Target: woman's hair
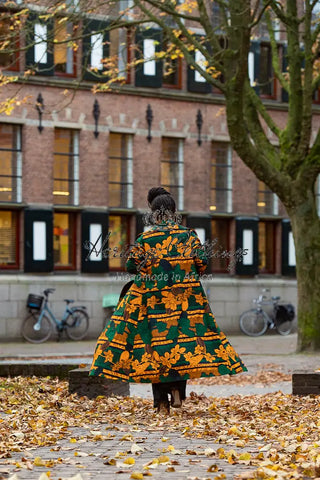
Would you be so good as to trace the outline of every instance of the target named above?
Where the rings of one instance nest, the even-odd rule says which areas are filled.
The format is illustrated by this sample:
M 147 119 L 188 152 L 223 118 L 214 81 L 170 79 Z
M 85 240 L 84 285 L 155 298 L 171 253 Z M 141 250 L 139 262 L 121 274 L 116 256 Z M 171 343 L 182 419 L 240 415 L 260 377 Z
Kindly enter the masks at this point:
M 147 198 L 149 206 L 153 212 L 167 212 L 173 214 L 176 212 L 176 206 L 175 201 L 171 194 L 167 190 L 162 187 L 154 187 L 149 190 Z

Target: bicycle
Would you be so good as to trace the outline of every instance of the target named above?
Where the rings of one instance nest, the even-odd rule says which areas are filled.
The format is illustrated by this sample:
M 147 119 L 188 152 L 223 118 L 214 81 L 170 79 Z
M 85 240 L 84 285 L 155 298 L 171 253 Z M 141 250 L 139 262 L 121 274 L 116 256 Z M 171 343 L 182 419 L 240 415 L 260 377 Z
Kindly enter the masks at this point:
M 71 299 L 65 299 L 66 304 L 62 319 L 58 320 L 48 305 L 48 296 L 56 290 L 54 288 L 50 288 L 43 291 L 44 296 L 29 294 L 27 301 L 27 307 L 29 310 L 29 314 L 24 320 L 21 329 L 21 333 L 24 339 L 32 343 L 42 343 L 49 339 L 53 332 L 53 328 L 55 325 L 58 335 L 59 341 L 64 330 L 68 338 L 75 341 L 84 339 L 89 327 L 89 317 L 85 306 L 79 306 L 69 307 L 69 305 L 75 301 Z
M 271 299 L 261 293 L 258 298 L 252 301 L 257 304 L 256 308 L 243 312 L 239 318 L 240 329 L 245 335 L 256 337 L 264 334 L 268 328 L 271 329 L 275 329 L 281 335 L 288 335 L 292 329 L 295 313 L 293 305 L 289 304 L 279 304 L 280 296 L 272 296 Z M 263 310 L 263 306 L 268 306 L 266 305 L 272 306 L 272 311 L 271 316 Z M 264 289 L 263 292 L 269 292 L 269 289 Z

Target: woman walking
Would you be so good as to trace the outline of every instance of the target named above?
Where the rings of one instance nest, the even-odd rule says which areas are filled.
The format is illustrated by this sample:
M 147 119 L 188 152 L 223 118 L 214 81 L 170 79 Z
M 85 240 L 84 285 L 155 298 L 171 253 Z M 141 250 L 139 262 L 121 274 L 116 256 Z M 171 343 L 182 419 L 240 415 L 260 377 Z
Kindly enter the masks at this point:
M 186 383 L 187 379 L 228 374 L 236 374 L 247 370 L 221 330 L 216 323 L 198 276 L 206 270 L 206 258 L 199 239 L 195 231 L 175 223 L 176 204 L 171 194 L 162 187 L 150 189 L 148 196 L 148 203 L 151 209 L 153 222 L 152 229 L 139 235 L 129 255 L 126 266 L 128 272 L 135 274 L 134 282 L 124 297 L 119 302 L 109 324 L 98 339 L 90 374 L 104 376 L 111 379 L 133 382 L 152 382 L 155 409 L 169 411 L 170 407 L 180 407 L 185 397 Z

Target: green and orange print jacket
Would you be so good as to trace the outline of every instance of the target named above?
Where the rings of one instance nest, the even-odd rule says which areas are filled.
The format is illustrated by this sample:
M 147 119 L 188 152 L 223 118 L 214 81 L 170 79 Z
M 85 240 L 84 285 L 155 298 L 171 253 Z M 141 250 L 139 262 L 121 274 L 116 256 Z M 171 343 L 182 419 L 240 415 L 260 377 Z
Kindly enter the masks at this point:
M 139 236 L 129 255 L 126 267 L 128 272 L 135 274 L 134 282 L 130 289 L 118 305 L 109 323 L 98 339 L 90 374 L 131 382 L 150 382 L 154 383 L 239 373 L 247 370 L 226 337 L 216 324 L 199 277 L 206 270 L 206 258 L 195 230 L 170 222 L 158 224 Z

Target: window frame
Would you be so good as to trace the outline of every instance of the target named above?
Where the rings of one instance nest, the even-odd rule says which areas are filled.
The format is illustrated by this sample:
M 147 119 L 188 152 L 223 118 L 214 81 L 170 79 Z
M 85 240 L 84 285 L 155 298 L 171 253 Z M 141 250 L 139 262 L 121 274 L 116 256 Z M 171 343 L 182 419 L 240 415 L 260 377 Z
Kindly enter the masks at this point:
M 73 203 L 55 203 L 56 196 L 54 193 L 55 190 L 53 190 L 53 198 L 55 206 L 79 206 L 79 196 L 80 188 L 79 190 L 80 178 L 79 172 L 80 170 L 80 158 L 79 145 L 80 141 L 79 136 L 80 132 L 78 130 L 65 128 L 55 127 L 54 130 L 54 134 L 56 130 L 60 130 L 72 132 L 73 152 L 70 156 L 70 153 L 53 152 L 53 188 L 55 181 L 67 181 L 72 183 L 73 190 L 71 195 L 73 199 Z M 55 157 L 56 155 L 63 156 L 72 157 L 73 161 L 72 169 L 73 173 L 73 178 L 69 179 L 55 178 L 54 173 Z
M 4 151 L 9 152 L 15 152 L 17 157 L 17 162 L 15 167 L 16 169 L 16 175 L 0 175 L 0 179 L 4 177 L 7 178 L 15 179 L 15 199 L 0 201 L 0 205 L 4 203 L 13 203 L 20 204 L 22 201 L 22 155 L 23 151 L 22 142 L 22 125 L 18 124 L 14 124 L 2 122 L 1 121 L 0 125 L 11 126 L 13 130 L 13 136 L 16 128 L 17 130 L 17 148 L 8 149 L 4 148 L 0 148 L 0 152 Z
M 54 236 L 54 218 L 55 214 L 67 214 L 72 217 L 72 223 L 73 221 L 72 230 L 72 246 L 71 244 L 72 252 L 72 261 L 71 265 L 55 265 L 54 258 L 54 247 L 53 248 L 53 271 L 75 271 L 76 269 L 76 263 L 77 253 L 76 249 L 77 245 L 77 241 L 76 237 L 77 231 L 77 215 L 75 212 L 71 212 L 67 210 L 62 210 L 58 209 L 60 210 L 54 210 L 53 213 L 53 238 Z M 53 241 L 53 247 L 54 243 Z
M 276 238 L 277 232 L 276 228 L 277 226 L 275 221 L 269 220 L 259 219 L 258 226 L 258 274 L 264 275 L 265 274 L 271 275 L 276 273 Z M 261 269 L 259 264 L 260 246 L 259 247 L 260 241 L 260 225 L 262 225 L 263 223 L 266 227 L 268 225 L 272 225 L 273 230 L 272 235 L 272 250 L 273 254 L 272 265 L 271 269 Z M 267 246 L 270 246 L 269 242 L 267 245 L 267 237 L 265 241 L 265 242 Z M 266 252 L 268 253 L 270 248 L 266 248 Z
M 211 145 L 210 173 L 210 178 L 209 176 L 210 184 L 210 192 L 209 209 L 212 214 L 214 212 L 219 213 L 232 213 L 233 209 L 233 152 L 230 142 L 225 142 L 212 140 Z M 227 182 L 228 188 L 211 188 L 211 176 L 213 167 L 222 167 L 227 169 Z M 212 191 L 220 191 L 227 192 L 227 202 L 226 209 L 222 211 L 215 209 L 211 209 L 211 197 Z M 222 145 L 227 147 L 227 164 L 213 163 L 214 152 L 215 148 L 214 145 Z
M 53 41 L 53 61 L 54 75 L 58 77 L 64 77 L 73 78 L 77 76 L 77 57 L 76 52 L 73 48 L 72 51 L 72 58 L 73 72 L 71 73 L 60 72 L 56 70 L 56 64 L 54 60 L 55 50 L 54 52 L 55 46 L 56 45 Z M 53 32 L 53 37 L 55 40 L 55 25 L 54 23 Z M 70 24 L 73 28 L 73 24 L 69 22 L 70 23 L 67 22 L 66 24 L 67 28 Z M 67 47 L 67 49 L 69 48 L 71 47 Z
M 226 223 L 226 224 L 227 232 L 226 230 L 227 244 L 225 250 L 229 252 L 231 247 L 231 241 L 230 237 L 231 231 L 231 224 L 232 218 L 230 217 L 216 216 L 212 216 L 210 225 L 211 231 L 211 241 L 210 243 L 214 241 L 213 232 L 213 222 L 220 222 L 222 221 Z M 226 267 L 223 269 L 219 268 L 215 269 L 213 265 L 214 259 L 213 257 L 209 259 L 210 265 L 210 272 L 212 273 L 223 274 L 230 274 L 230 271 L 228 269 L 228 258 L 224 261 L 226 261 Z M 215 251 L 217 246 L 219 249 L 219 242 L 214 248 Z M 232 257 L 231 260 L 233 259 Z
M 125 214 L 127 213 L 119 213 L 115 210 L 110 210 L 108 220 L 109 220 L 108 233 L 110 233 L 110 217 L 116 217 L 125 218 L 127 219 L 126 224 L 126 235 L 127 241 L 126 246 L 130 246 L 131 232 L 131 225 L 132 215 L 131 213 Z M 108 270 L 111 272 L 122 272 L 126 271 L 125 266 L 126 260 L 124 257 L 124 266 L 119 268 L 110 266 L 110 256 L 108 259 Z M 110 244 L 108 240 L 108 249 L 110 246 Z
M 5 270 L 15 270 L 19 269 L 20 263 L 20 234 L 21 236 L 20 227 L 20 211 L 16 209 L 0 208 L 0 212 L 2 211 L 11 212 L 15 214 L 16 216 L 16 226 L 15 237 L 16 235 L 15 242 L 15 254 L 16 262 L 13 264 L 9 264 L 1 263 L 0 261 L 0 269 Z
M 19 31 L 18 30 L 16 37 L 13 41 L 12 43 L 10 40 L 10 47 L 11 45 L 14 47 L 15 51 L 13 52 L 14 58 L 14 59 L 11 63 L 13 64 L 10 66 L 0 66 L 0 69 L 4 71 L 20 71 L 20 46 L 21 44 Z M 10 20 L 8 18 L 9 22 L 10 24 Z
M 107 167 L 108 171 L 108 206 L 111 208 L 133 208 L 133 160 L 134 162 L 133 153 L 133 149 L 134 135 L 130 133 L 122 132 L 117 132 L 111 131 L 109 135 L 108 150 L 108 163 Z M 116 157 L 110 156 L 110 135 L 119 135 L 127 137 L 127 156 L 124 158 L 120 157 Z M 127 161 L 126 178 L 127 182 L 120 182 L 110 181 L 110 159 L 117 160 L 121 162 L 125 159 Z M 110 184 L 115 185 L 126 185 L 127 191 L 127 205 L 110 205 Z M 121 143 L 122 139 L 121 137 L 120 141 Z M 122 188 L 119 189 L 122 191 Z
M 166 188 L 170 191 L 172 187 L 178 190 L 178 198 L 176 198 L 177 205 L 177 209 L 182 211 L 184 207 L 184 139 L 179 137 L 172 137 L 163 135 L 161 141 L 161 149 L 160 172 L 160 176 L 159 183 L 162 187 Z M 169 185 L 162 183 L 161 172 L 161 167 L 162 163 L 177 164 L 178 172 L 178 185 L 172 184 Z M 178 160 L 173 161 L 169 160 L 163 160 L 163 143 L 164 139 L 177 140 L 178 142 L 178 147 L 177 156 Z
M 279 209 L 279 201 L 277 195 L 268 188 L 262 181 L 258 180 L 257 181 L 257 203 L 256 201 L 257 206 L 257 210 L 258 214 L 263 216 L 266 215 L 274 216 L 278 215 Z M 259 210 L 259 208 L 263 206 L 258 204 L 260 203 L 259 199 L 259 194 L 262 193 L 265 195 L 269 195 L 272 200 L 272 204 L 271 208 L 272 212 Z M 262 183 L 266 188 L 262 189 L 258 188 Z M 266 203 L 265 207 L 269 206 Z

